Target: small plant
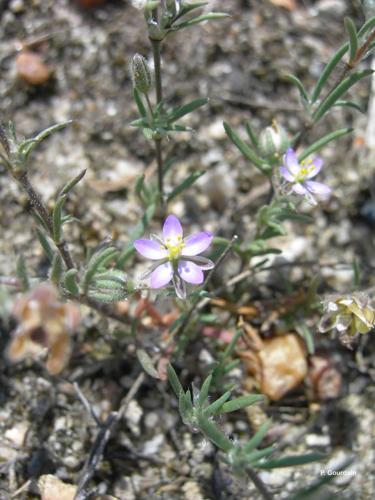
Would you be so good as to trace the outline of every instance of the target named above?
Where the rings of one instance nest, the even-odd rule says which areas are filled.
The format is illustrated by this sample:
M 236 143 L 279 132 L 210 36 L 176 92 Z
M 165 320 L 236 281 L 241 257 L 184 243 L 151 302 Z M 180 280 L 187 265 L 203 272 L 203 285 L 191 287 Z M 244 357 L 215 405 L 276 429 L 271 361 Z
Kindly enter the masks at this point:
M 207 11 L 207 2 L 188 2 L 181 0 L 132 1 L 143 14 L 152 52 L 152 65 L 141 53 L 132 56 L 131 69 L 133 98 L 139 114 L 129 125 L 141 130 L 145 139 L 151 143 L 157 166 L 155 179 L 140 172 L 133 188 L 142 215 L 132 231 L 127 232 L 127 243 L 120 248 L 112 241 L 99 242 L 82 257 L 74 252 L 66 236 L 66 225 L 80 222 L 67 212 L 67 200 L 85 178 L 85 169 L 62 186 L 50 208 L 34 186 L 30 174 L 31 154 L 41 142 L 70 125 L 70 121 L 54 125 L 27 139 L 19 139 L 13 123 L 0 127 L 0 163 L 26 196 L 32 209 L 35 233 L 48 262 L 48 276 L 42 279 L 30 275 L 26 256 L 18 257 L 16 276 L 3 277 L 1 282 L 16 289 L 22 295 L 15 299 L 12 314 L 19 321 L 7 350 L 10 361 L 20 361 L 29 356 L 38 358 L 47 354 L 46 368 L 50 374 L 57 375 L 67 367 L 72 350 L 72 335 L 80 325 L 79 305 L 87 306 L 106 318 L 117 321 L 127 331 L 126 343 L 135 343 L 138 359 L 148 376 L 169 381 L 178 402 L 178 409 L 182 419 L 192 432 L 200 432 L 215 445 L 236 474 L 249 476 L 265 499 L 273 497 L 255 471 L 300 465 L 325 458 L 319 453 L 270 457 L 278 453 L 277 444 L 269 444 L 270 422 L 264 423 L 247 442 L 237 441 L 222 431 L 218 417 L 267 400 L 262 394 L 247 394 L 230 399 L 234 388 L 230 375 L 241 367 L 239 346 L 247 346 L 251 352 L 247 359 L 253 360 L 257 335 L 262 335 L 257 320 L 269 306 L 260 291 L 256 306 L 254 297 L 249 297 L 247 280 L 270 268 L 268 256 L 283 253 L 276 238 L 288 233 L 287 221 L 313 222 L 316 205 L 328 203 L 333 194 L 330 185 L 314 179 L 323 172 L 324 146 L 351 133 L 351 128 L 338 128 L 315 138 L 315 127 L 338 106 L 362 111 L 357 103 L 347 99 L 347 93 L 360 81 L 372 75 L 373 69 L 360 69 L 360 64 L 375 49 L 375 17 L 370 17 L 359 30 L 349 17 L 344 22 L 348 40 L 333 55 L 310 91 L 298 77 L 289 74 L 288 81 L 297 88 L 304 118 L 302 128 L 293 137 L 284 126 L 275 121 L 257 133 L 250 122 L 245 124 L 246 139 L 228 123 L 222 124 L 228 139 L 251 168 L 255 168 L 269 187 L 267 201 L 250 214 L 252 227 L 242 235 L 219 236 L 220 216 L 213 232 L 202 230 L 184 238 L 181 221 L 172 213 L 171 202 L 187 190 L 193 191 L 196 181 L 206 172 L 194 171 L 168 190 L 165 181 L 180 159 L 166 156 L 165 145 L 170 136 L 177 137 L 179 132 L 192 132 L 182 119 L 208 103 L 208 95 L 171 107 L 168 102 L 174 95 L 165 96 L 163 84 L 162 47 L 173 35 L 205 22 L 220 21 L 231 22 L 227 13 Z M 297 345 L 307 371 L 307 356 L 314 354 L 314 337 L 306 323 L 314 322 L 321 333 L 335 329 L 349 340 L 370 332 L 375 327 L 375 313 L 368 295 L 358 290 L 343 295 L 318 297 L 316 279 L 293 295 L 295 284 L 287 282 L 291 295 L 290 303 L 281 301 L 268 315 L 268 326 L 278 321 L 284 329 L 280 333 Z M 227 344 L 210 344 L 212 358 L 200 388 L 184 389 L 172 363 L 182 358 L 207 325 L 218 329 Z M 101 422 L 95 447 L 75 498 L 86 488 L 102 456 L 107 441 L 145 377 L 143 371 L 134 383 L 118 412 L 111 414 L 106 422 Z M 121 308 L 124 300 L 146 302 L 161 335 L 144 339 L 137 314 Z M 176 316 L 166 319 L 158 311 L 158 305 L 167 294 Z M 145 274 L 139 275 L 134 259 L 137 253 L 154 262 Z M 143 236 L 163 219 L 162 237 L 152 233 L 149 239 Z M 146 350 L 152 341 L 157 354 L 151 357 Z M 224 280 L 218 286 L 213 279 L 223 271 Z M 225 310 L 225 319 L 215 313 L 215 306 Z M 310 204 L 310 215 L 303 214 L 305 200 Z M 366 2 L 366 9 L 374 16 L 372 2 Z M 209 391 L 218 393 L 217 399 L 210 402 Z M 324 311 L 319 323 L 318 313 L 321 300 Z M 266 333 L 272 337 L 276 330 L 269 327 Z M 234 268 L 223 266 L 230 258 Z M 251 320 L 259 331 L 255 336 Z M 279 393 L 273 400 L 280 399 L 284 394 Z M 209 251 L 209 258 L 200 254 Z

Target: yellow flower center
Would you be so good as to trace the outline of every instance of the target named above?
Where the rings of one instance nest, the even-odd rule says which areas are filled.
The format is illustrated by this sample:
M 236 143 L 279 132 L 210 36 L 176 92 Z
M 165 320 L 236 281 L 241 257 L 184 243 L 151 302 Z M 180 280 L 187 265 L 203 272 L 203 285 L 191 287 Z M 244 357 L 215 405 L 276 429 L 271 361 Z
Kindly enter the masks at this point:
M 302 161 L 301 164 L 302 167 L 298 173 L 295 177 L 296 182 L 303 182 L 308 174 L 309 174 L 315 169 L 315 165 L 311 159 L 310 159 L 306 161 Z
M 180 255 L 183 248 L 184 248 L 185 244 L 182 240 L 182 236 L 177 236 L 177 240 L 169 238 L 166 238 L 165 243 L 165 245 L 167 249 L 169 254 L 168 257 L 169 261 L 173 261 L 177 260 Z

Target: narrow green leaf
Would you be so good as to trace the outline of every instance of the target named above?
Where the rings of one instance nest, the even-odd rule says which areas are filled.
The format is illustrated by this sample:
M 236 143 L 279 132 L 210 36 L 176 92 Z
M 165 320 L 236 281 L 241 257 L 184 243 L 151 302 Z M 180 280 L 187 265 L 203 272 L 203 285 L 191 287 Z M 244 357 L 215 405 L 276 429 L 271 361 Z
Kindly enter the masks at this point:
M 66 195 L 59 197 L 55 206 L 53 210 L 52 216 L 53 228 L 53 238 L 56 243 L 59 243 L 61 239 L 62 216 L 62 209 L 64 204 L 66 200 Z
M 339 138 L 347 134 L 352 132 L 353 129 L 349 128 L 343 128 L 327 134 L 322 137 L 316 141 L 298 156 L 298 160 L 301 162 L 309 156 L 319 150 L 324 146 L 330 142 Z
M 149 128 L 149 125 L 148 120 L 144 119 L 146 118 L 141 118 L 131 121 L 129 124 L 129 126 L 137 128 Z
M 254 147 L 257 149 L 259 148 L 259 141 L 256 135 L 251 126 L 250 121 L 248 121 L 245 126 L 247 133 Z
M 145 179 L 145 175 L 143 173 L 136 178 L 135 185 L 135 191 L 137 195 L 141 198 L 142 198 L 142 193 Z
M 199 8 L 203 7 L 209 3 L 207 2 L 193 2 L 195 3 L 186 4 L 181 6 L 181 9 L 179 13 L 176 17 L 176 20 L 182 17 L 190 12 Z
M 133 97 L 136 104 L 139 112 L 141 116 L 145 119 L 147 119 L 147 111 L 143 103 L 143 101 L 140 92 L 135 88 L 133 88 Z
M 198 172 L 193 172 L 183 181 L 176 187 L 172 190 L 172 191 L 168 196 L 168 201 L 170 201 L 174 198 L 192 185 L 203 175 L 204 175 L 205 171 L 196 171 Z
M 28 274 L 25 262 L 25 260 L 22 254 L 20 254 L 17 259 L 16 268 L 16 274 L 21 283 L 21 288 L 23 292 L 24 292 L 28 291 L 30 287 Z
M 222 412 L 227 413 L 235 411 L 245 407 L 250 406 L 256 403 L 265 401 L 265 396 L 261 395 L 253 394 L 248 394 L 250 395 L 245 395 L 224 403 L 222 407 Z
M 225 365 L 225 366 L 223 369 L 223 375 L 225 375 L 229 373 L 240 364 L 240 360 L 236 359 L 237 360 L 234 360 Z
M 373 70 L 367 69 L 353 74 L 343 80 L 322 102 L 312 116 L 315 123 L 319 121 L 323 116 L 336 102 L 340 97 L 356 83 L 362 79 L 373 74 Z
M 310 454 L 299 455 L 280 458 L 262 462 L 256 464 L 256 467 L 264 469 L 270 469 L 275 468 L 288 467 L 307 464 L 311 462 L 324 460 L 326 457 L 325 455 L 318 453 L 308 453 Z
M 310 330 L 305 323 L 298 323 L 300 324 L 296 325 L 296 330 L 299 335 L 303 338 L 306 344 L 309 355 L 313 355 L 315 351 L 314 341 L 313 336 Z
M 312 99 L 311 99 L 313 103 L 317 101 L 324 86 L 330 77 L 335 68 L 340 61 L 348 50 L 350 44 L 347 42 L 339 48 L 337 52 L 333 56 L 329 62 L 325 67 L 317 83 L 312 95 Z
M 260 445 L 267 433 L 271 425 L 272 424 L 268 421 L 267 421 L 261 425 L 258 430 L 252 437 L 244 446 L 244 451 L 247 455 L 249 453 Z
M 268 446 L 270 447 L 262 448 L 264 449 L 254 451 L 246 455 L 247 460 L 248 459 L 249 463 L 255 467 L 258 467 L 257 461 L 275 452 L 275 448 L 272 446 Z
M 350 17 L 345 17 L 344 22 L 345 27 L 349 37 L 349 63 L 353 62 L 355 59 L 357 54 L 358 48 L 358 40 L 357 31 L 355 25 L 353 21 Z
M 204 415 L 208 417 L 212 415 L 214 415 L 219 412 L 224 404 L 229 398 L 231 394 L 231 391 L 226 391 L 224 394 L 215 401 L 208 406 L 203 410 Z
M 95 280 L 98 281 L 111 281 L 119 284 L 120 285 L 125 285 L 127 281 L 127 275 L 123 272 L 117 269 L 110 269 L 103 272 L 97 272 L 95 275 Z
M 358 37 L 361 37 L 366 34 L 366 32 L 370 30 L 374 27 L 375 27 L 375 16 L 370 18 L 365 22 L 365 23 L 360 29 L 358 32 Z
M 191 418 L 191 414 L 189 409 L 190 407 L 187 402 L 186 400 L 186 396 L 184 392 L 182 392 L 179 396 L 178 404 L 179 408 L 179 412 L 184 422 L 189 420 Z
M 194 409 L 193 406 L 191 394 L 190 390 L 188 389 L 185 393 L 185 399 L 186 403 L 189 413 L 192 413 Z
M 244 156 L 246 159 L 252 163 L 264 173 L 269 169 L 268 165 L 265 165 L 262 161 L 257 155 L 253 149 L 243 141 L 240 138 L 227 123 L 224 122 L 224 128 L 230 140 L 231 140 Z
M 79 293 L 79 288 L 77 283 L 78 271 L 77 269 L 70 269 L 65 273 L 64 278 L 64 285 L 67 290 L 72 294 L 74 295 L 78 295 Z
M 176 24 L 173 25 L 173 30 L 180 30 L 184 28 L 190 27 L 197 24 L 201 23 L 205 21 L 214 20 L 219 20 L 225 18 L 230 17 L 229 15 L 225 13 L 215 12 L 210 12 L 212 13 L 203 14 L 192 19 L 187 21 Z
M 72 120 L 70 120 L 65 122 L 51 126 L 44 130 L 38 134 L 33 138 L 22 142 L 19 146 L 18 151 L 20 155 L 23 155 L 25 159 L 27 159 L 35 147 L 45 139 L 54 133 L 59 131 L 63 129 L 72 123 Z
M 141 349 L 137 349 L 136 353 L 139 361 L 146 373 L 150 375 L 152 377 L 158 379 L 160 378 L 158 373 L 151 358 L 145 350 Z
M 199 108 L 208 103 L 208 99 L 206 98 L 198 98 L 185 105 L 183 105 L 174 109 L 168 113 L 167 118 L 168 122 L 173 122 L 177 120 Z
M 52 265 L 50 272 L 50 278 L 51 282 L 55 284 L 57 286 L 59 285 L 61 280 L 63 269 L 63 264 L 62 259 L 58 253 L 56 253 L 53 258 Z
M 177 158 L 175 157 L 171 157 L 166 160 L 163 165 L 163 172 L 164 176 L 167 174 L 174 164 L 175 162 L 176 164 Z
M 307 93 L 301 80 L 297 77 L 295 75 L 289 74 L 290 75 L 286 75 L 286 79 L 291 83 L 297 87 L 299 91 L 301 97 L 304 101 L 309 102 L 309 98 Z
M 242 334 L 242 330 L 240 329 L 239 328 L 226 348 L 223 354 L 223 356 L 221 362 L 222 362 L 228 358 L 230 356 L 231 356 L 238 341 Z
M 203 384 L 202 385 L 199 395 L 198 402 L 198 406 L 203 406 L 203 405 L 206 401 L 208 397 L 209 390 L 212 380 L 212 374 L 210 374 L 205 380 Z
M 213 421 L 208 419 L 203 415 L 199 415 L 198 420 L 198 424 L 200 429 L 206 437 L 218 447 L 222 450 L 228 453 L 233 447 L 233 443 L 219 428 Z
M 69 193 L 80 181 L 85 176 L 87 169 L 84 169 L 74 178 L 65 185 L 61 191 L 59 195 L 59 196 L 63 196 Z
M 356 110 L 363 114 L 364 112 L 365 114 L 365 110 L 361 108 L 358 104 L 352 101 L 344 100 L 338 100 L 334 105 L 334 107 L 348 107 Z
M 178 377 L 173 367 L 169 362 L 167 365 L 167 374 L 168 380 L 177 398 L 179 398 L 182 393 L 183 393 L 183 389 Z
M 41 229 L 37 227 L 36 229 L 36 233 L 40 243 L 46 255 L 51 263 L 53 262 L 54 255 L 54 251 L 53 251 L 51 246 L 48 241 L 47 238 Z
M 87 269 L 84 275 L 83 279 L 84 289 L 87 290 L 88 286 L 100 268 L 105 266 L 112 260 L 114 259 L 118 252 L 114 247 L 109 247 L 93 254 L 89 261 L 87 265 Z

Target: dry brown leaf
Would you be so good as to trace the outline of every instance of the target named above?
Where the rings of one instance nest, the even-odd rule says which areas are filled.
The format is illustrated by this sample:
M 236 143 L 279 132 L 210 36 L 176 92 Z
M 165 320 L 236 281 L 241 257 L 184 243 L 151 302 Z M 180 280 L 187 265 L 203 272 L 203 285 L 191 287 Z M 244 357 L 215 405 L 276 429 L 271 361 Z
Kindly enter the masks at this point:
M 217 298 L 210 301 L 212 305 L 239 315 L 246 316 L 254 317 L 258 316 L 259 312 L 257 308 L 253 305 L 244 305 L 240 306 L 231 303 L 224 299 Z
M 112 192 L 120 191 L 124 189 L 129 188 L 135 180 L 138 174 L 133 173 L 129 173 L 129 174 L 121 176 L 114 180 L 108 179 L 92 179 L 87 181 L 90 187 L 99 193 L 104 194 Z

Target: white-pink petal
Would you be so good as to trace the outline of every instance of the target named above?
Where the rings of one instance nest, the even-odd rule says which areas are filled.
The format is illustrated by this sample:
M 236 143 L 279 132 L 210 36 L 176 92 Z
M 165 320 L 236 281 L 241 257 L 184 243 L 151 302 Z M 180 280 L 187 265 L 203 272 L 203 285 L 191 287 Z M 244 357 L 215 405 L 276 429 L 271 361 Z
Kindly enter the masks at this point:
M 294 177 L 285 166 L 281 166 L 279 170 L 282 177 L 289 182 L 293 182 L 295 181 Z
M 300 195 L 305 195 L 309 192 L 308 191 L 302 184 L 298 183 L 297 183 L 292 186 L 292 190 L 296 193 Z
M 203 283 L 204 275 L 202 269 L 197 265 L 189 261 L 185 261 L 181 260 L 178 264 L 178 272 L 182 279 L 189 283 L 197 285 Z
M 181 224 L 179 220 L 176 216 L 172 215 L 169 215 L 165 221 L 163 227 L 163 237 L 165 242 L 167 239 L 171 239 L 173 241 L 177 240 L 179 236 L 180 237 L 182 238 L 183 234 L 183 230 Z
M 184 240 L 184 246 L 182 250 L 182 256 L 194 256 L 199 254 L 203 252 L 208 248 L 212 241 L 213 237 L 212 233 L 208 232 L 200 232 L 190 236 Z
M 319 182 L 311 181 L 306 181 L 304 184 L 308 191 L 314 194 L 322 196 L 328 196 L 331 192 L 331 188 L 325 184 Z
M 301 167 L 300 166 L 297 156 L 295 152 L 292 148 L 289 148 L 286 152 L 284 156 L 284 165 L 292 174 L 297 175 L 299 172 Z
M 168 284 L 172 280 L 173 274 L 173 268 L 170 262 L 165 262 L 167 263 L 162 264 L 155 269 L 151 275 L 151 288 L 160 288 Z
M 139 239 L 134 241 L 134 246 L 138 252 L 143 256 L 150 259 L 155 260 L 166 258 L 168 254 L 167 250 L 164 248 L 157 242 L 153 240 L 145 239 Z
M 323 166 L 323 161 L 321 157 L 317 156 L 313 159 L 312 166 L 313 167 L 312 169 L 306 177 L 306 179 L 310 179 L 314 177 L 319 173 Z

